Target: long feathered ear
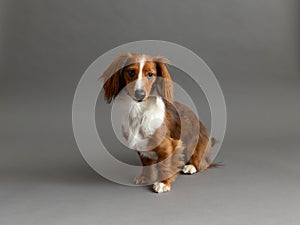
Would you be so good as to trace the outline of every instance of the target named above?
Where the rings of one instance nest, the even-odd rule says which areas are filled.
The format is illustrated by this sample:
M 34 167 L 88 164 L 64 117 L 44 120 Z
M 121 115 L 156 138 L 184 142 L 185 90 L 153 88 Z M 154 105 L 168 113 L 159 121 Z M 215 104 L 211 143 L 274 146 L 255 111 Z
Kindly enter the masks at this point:
M 122 70 L 125 65 L 127 60 L 128 60 L 129 54 L 122 54 L 116 57 L 116 58 L 109 67 L 105 70 L 103 74 L 99 79 L 103 81 L 104 97 L 108 104 L 109 103 L 110 103 L 126 85 L 125 80 L 122 74 Z
M 157 75 L 158 77 L 156 84 L 156 88 L 158 93 L 159 94 L 164 98 L 170 102 L 172 102 L 174 101 L 173 92 L 173 84 L 172 79 L 169 73 L 166 65 L 168 62 L 168 60 L 166 58 L 162 57 L 154 57 L 153 60 L 156 64 Z

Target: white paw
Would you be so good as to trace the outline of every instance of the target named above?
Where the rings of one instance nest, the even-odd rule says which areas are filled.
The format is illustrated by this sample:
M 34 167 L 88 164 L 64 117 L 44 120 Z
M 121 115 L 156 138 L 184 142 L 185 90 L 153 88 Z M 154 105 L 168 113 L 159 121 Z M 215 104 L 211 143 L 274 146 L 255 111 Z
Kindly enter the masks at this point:
M 188 174 L 193 174 L 197 172 L 196 168 L 192 165 L 185 165 L 182 170 L 183 173 Z
M 155 182 L 153 185 L 153 190 L 158 193 L 161 193 L 170 191 L 171 188 L 163 183 L 161 182 Z
M 137 184 L 149 184 L 151 181 L 149 179 L 142 175 L 137 175 L 134 179 L 134 183 Z

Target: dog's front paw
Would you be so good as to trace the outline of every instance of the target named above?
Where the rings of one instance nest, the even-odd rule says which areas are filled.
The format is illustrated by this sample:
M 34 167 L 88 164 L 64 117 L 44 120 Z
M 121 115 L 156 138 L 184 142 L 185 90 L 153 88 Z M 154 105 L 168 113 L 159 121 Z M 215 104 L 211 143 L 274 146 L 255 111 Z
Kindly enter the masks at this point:
M 157 193 L 169 192 L 171 189 L 171 187 L 166 185 L 167 184 L 165 184 L 161 182 L 155 182 L 153 185 L 153 190 Z
M 150 179 L 143 175 L 137 175 L 136 177 L 135 175 L 134 182 L 136 184 L 149 184 L 151 183 L 151 179 Z

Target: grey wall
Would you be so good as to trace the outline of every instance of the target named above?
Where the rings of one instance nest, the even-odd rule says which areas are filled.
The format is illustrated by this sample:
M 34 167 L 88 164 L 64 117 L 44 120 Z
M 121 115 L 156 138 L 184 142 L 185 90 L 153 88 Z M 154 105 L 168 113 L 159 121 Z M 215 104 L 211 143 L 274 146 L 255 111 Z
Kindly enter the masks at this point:
M 255 156 L 265 157 L 261 164 L 268 163 L 268 167 L 274 171 L 272 166 L 275 162 L 288 172 L 283 177 L 288 179 L 289 175 L 298 176 L 300 109 L 299 103 L 300 91 L 300 58 L 299 5 L 297 0 L 250 0 L 146 1 L 53 0 L 49 1 L 33 0 L 20 1 L 14 0 L 0 0 L 0 166 L 0 179 L 5 189 L 0 195 L 6 200 L 23 190 L 17 181 L 21 182 L 36 178 L 46 183 L 50 180 L 59 181 L 80 181 L 85 179 L 96 180 L 100 178 L 93 174 L 82 158 L 77 148 L 72 132 L 71 115 L 72 99 L 78 81 L 89 64 L 100 55 L 112 48 L 127 42 L 146 39 L 156 39 L 174 42 L 189 48 L 203 58 L 214 72 L 224 92 L 228 111 L 228 126 L 225 141 L 218 158 L 230 167 L 235 164 L 241 168 L 247 163 L 257 165 Z M 290 201 L 294 198 L 284 198 Z
M 72 98 L 78 81 L 86 68 L 93 60 L 106 51 L 120 44 L 132 41 L 146 39 L 160 39 L 174 42 L 189 48 L 203 58 L 215 73 L 225 94 L 229 116 L 227 138 L 242 138 L 246 135 L 262 132 L 267 135 L 271 132 L 284 132 L 290 127 L 299 126 L 299 120 L 288 122 L 282 118 L 294 118 L 299 111 L 291 109 L 296 106 L 287 95 L 293 95 L 299 86 L 299 42 L 297 2 L 292 0 L 244 1 L 231 0 L 227 1 L 215 0 L 209 1 L 165 1 L 161 2 L 137 1 L 122 2 L 112 1 L 108 2 L 102 1 L 22 1 L 10 0 L 1 2 L 1 45 L 0 92 L 2 119 L 4 123 L 9 122 L 3 135 L 7 135 L 7 129 L 18 132 L 20 123 L 22 127 L 33 128 L 45 132 L 60 128 L 66 130 L 71 137 L 71 110 Z M 240 127 L 247 128 L 244 132 L 240 132 Z M 79 154 L 74 149 L 72 155 Z M 288 87 L 287 91 L 283 91 L 284 87 Z M 241 109 L 239 104 L 245 104 Z M 34 119 L 34 124 L 29 120 Z

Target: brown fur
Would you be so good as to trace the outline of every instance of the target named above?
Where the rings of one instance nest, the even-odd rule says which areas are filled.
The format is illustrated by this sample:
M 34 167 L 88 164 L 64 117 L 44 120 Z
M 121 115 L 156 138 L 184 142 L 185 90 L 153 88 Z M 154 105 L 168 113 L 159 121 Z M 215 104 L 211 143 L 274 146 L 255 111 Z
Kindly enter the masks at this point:
M 210 154 L 210 150 L 215 141 L 209 134 L 204 125 L 200 122 L 196 116 L 189 108 L 182 104 L 174 101 L 173 96 L 173 89 L 172 80 L 166 66 L 167 60 L 162 57 L 154 57 L 137 54 L 121 54 L 107 69 L 102 76 L 104 92 L 104 97 L 108 103 L 117 96 L 120 91 L 126 86 L 127 92 L 130 96 L 133 96 L 133 88 L 138 75 L 132 77 L 128 75 L 128 70 L 133 70 L 137 75 L 139 72 L 139 60 L 142 56 L 145 57 L 146 61 L 143 71 L 143 79 L 149 71 L 154 74 L 153 79 L 145 80 L 144 85 L 146 92 L 145 100 L 147 99 L 154 85 L 159 95 L 163 97 L 166 109 L 165 120 L 163 124 L 150 139 L 148 148 L 157 153 L 157 160 L 146 158 L 138 152 L 142 163 L 144 167 L 142 174 L 136 177 L 136 183 L 148 183 L 152 182 L 154 173 L 154 164 L 157 163 L 158 175 L 157 181 L 161 181 L 166 185 L 170 187 L 172 183 L 185 164 L 191 164 L 195 166 L 197 172 L 208 169 L 206 168 L 217 166 L 217 164 L 211 164 Z M 123 132 L 125 139 L 127 134 Z
M 159 80 L 160 85 L 157 85 L 157 90 L 160 95 L 161 96 L 165 99 L 169 101 L 169 102 L 173 102 L 174 101 L 173 96 L 173 88 L 172 79 L 167 69 L 166 65 L 167 61 L 165 58 L 161 57 L 156 57 L 152 60 L 155 61 L 157 66 L 156 68 L 157 72 L 157 76 L 162 78 L 164 79 Z

